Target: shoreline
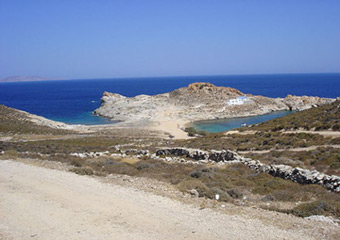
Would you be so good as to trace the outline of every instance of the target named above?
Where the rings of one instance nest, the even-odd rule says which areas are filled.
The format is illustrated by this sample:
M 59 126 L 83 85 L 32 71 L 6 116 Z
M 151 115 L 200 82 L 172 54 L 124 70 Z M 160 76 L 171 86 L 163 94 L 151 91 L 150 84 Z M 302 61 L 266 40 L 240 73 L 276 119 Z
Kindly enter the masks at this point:
M 179 120 L 177 121 L 162 121 L 156 122 L 149 127 L 149 129 L 163 132 L 165 133 L 169 133 L 169 138 L 178 139 L 189 139 L 193 137 L 188 136 L 187 132 L 183 131 L 186 127 L 190 122 L 187 122 Z M 184 129 L 181 129 L 182 126 Z
M 16 110 L 26 115 L 33 123 L 50 127 L 57 129 L 61 129 L 74 131 L 80 133 L 93 133 L 113 129 L 128 129 L 145 130 L 151 132 L 157 132 L 160 137 L 164 139 L 190 139 L 195 137 L 189 136 L 188 137 L 188 133 L 183 130 L 188 127 L 193 127 L 198 130 L 202 130 L 196 127 L 195 128 L 195 123 L 203 122 L 216 121 L 224 121 L 236 119 L 240 118 L 244 118 L 264 116 L 273 113 L 278 113 L 282 111 L 274 111 L 264 114 L 255 114 L 238 116 L 226 118 L 216 119 L 211 119 L 192 121 L 184 119 L 177 118 L 173 120 L 168 115 L 172 113 L 169 110 L 162 113 L 158 118 L 153 121 L 149 120 L 129 121 L 124 121 L 112 120 L 103 116 L 98 117 L 109 119 L 113 123 L 99 124 L 90 125 L 80 124 L 70 124 L 62 122 L 55 121 L 38 115 L 33 114 L 20 110 Z M 226 132 L 231 131 L 240 127 L 240 126 L 234 128 L 226 130 L 220 132 Z M 260 122 L 270 121 L 269 120 L 262 121 Z

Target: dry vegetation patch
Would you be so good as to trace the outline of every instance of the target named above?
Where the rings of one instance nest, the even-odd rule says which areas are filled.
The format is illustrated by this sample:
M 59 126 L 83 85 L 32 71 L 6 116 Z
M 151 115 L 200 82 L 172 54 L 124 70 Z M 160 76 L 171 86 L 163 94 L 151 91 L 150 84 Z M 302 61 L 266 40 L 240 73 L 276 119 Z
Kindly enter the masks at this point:
M 267 153 L 260 154 L 256 153 L 248 153 L 246 156 L 260 161 L 265 163 L 272 164 L 282 164 L 289 165 L 293 167 L 300 167 L 314 170 L 315 169 L 321 172 L 323 172 L 329 175 L 340 175 L 340 149 L 331 147 L 319 147 L 315 149 L 307 151 L 277 151 L 273 150 Z
M 282 117 L 265 122 L 256 125 L 251 127 L 252 130 L 263 131 L 272 131 L 291 130 L 295 130 L 299 129 L 320 131 L 325 130 L 340 131 L 340 99 L 330 104 L 327 104 L 323 106 L 313 108 Z M 242 131 L 243 131 L 249 128 L 243 128 Z
M 17 134 L 39 134 L 58 135 L 62 134 L 63 135 L 74 133 L 69 130 L 55 129 L 47 126 L 42 126 L 32 122 L 28 118 L 26 114 L 22 112 L 12 108 L 10 108 L 0 104 L 0 134 L 12 135 Z

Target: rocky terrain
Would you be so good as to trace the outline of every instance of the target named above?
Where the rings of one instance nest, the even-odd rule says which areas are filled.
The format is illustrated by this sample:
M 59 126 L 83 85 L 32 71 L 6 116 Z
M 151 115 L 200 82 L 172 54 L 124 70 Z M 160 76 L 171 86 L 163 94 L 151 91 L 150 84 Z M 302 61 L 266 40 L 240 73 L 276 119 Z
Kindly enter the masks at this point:
M 140 95 L 133 97 L 126 97 L 116 93 L 104 92 L 101 100 L 102 104 L 100 108 L 96 109 L 94 113 L 101 116 L 111 119 L 129 122 L 151 122 L 174 121 L 184 123 L 192 121 L 240 117 L 265 114 L 275 111 L 286 110 L 302 110 L 326 104 L 335 101 L 335 99 L 301 96 L 293 96 L 289 95 L 285 98 L 272 98 L 243 93 L 236 89 L 225 87 L 218 87 L 208 83 L 194 83 L 186 87 L 175 90 L 171 92 L 152 96 L 146 95 Z M 244 99 L 242 104 L 229 104 L 230 100 L 236 100 L 240 97 Z

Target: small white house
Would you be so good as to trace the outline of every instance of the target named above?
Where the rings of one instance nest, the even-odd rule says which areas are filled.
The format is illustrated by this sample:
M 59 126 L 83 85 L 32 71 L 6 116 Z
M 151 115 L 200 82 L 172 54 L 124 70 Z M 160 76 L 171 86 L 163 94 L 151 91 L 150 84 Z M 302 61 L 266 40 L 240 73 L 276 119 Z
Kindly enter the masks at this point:
M 227 105 L 242 105 L 247 101 L 247 97 L 246 96 L 242 96 L 234 99 L 230 99 L 227 101 Z

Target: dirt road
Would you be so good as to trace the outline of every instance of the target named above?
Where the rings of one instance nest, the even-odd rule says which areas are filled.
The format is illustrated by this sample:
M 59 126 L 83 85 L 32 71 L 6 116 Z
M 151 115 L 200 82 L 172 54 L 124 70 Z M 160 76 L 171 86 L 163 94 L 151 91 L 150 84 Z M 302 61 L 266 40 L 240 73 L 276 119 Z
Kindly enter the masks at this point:
M 241 214 L 237 215 L 219 212 L 209 209 L 201 210 L 197 207 L 136 189 L 132 187 L 115 185 L 111 183 L 106 183 L 95 178 L 77 175 L 73 173 L 34 166 L 9 160 L 0 160 L 0 239 L 94 239 L 198 239 L 316 239 L 321 238 L 326 225 L 318 224 L 320 229 L 313 227 L 314 223 L 288 215 L 268 212 L 272 216 L 279 215 L 280 220 L 273 217 L 272 221 L 267 221 Z M 267 211 L 257 210 L 260 215 Z

